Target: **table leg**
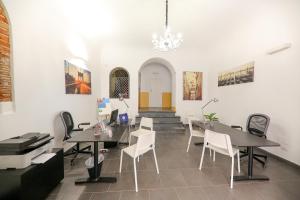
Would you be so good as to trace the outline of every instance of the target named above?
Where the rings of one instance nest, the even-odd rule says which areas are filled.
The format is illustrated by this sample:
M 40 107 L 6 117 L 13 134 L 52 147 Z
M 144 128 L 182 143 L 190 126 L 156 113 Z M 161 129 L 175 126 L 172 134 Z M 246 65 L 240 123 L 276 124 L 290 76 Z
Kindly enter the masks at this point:
M 93 175 L 97 178 L 88 178 L 90 177 L 84 178 L 79 178 L 75 180 L 75 184 L 90 183 L 102 182 L 107 183 L 114 183 L 118 180 L 117 179 L 116 177 L 103 177 L 97 176 L 98 172 L 98 158 L 99 154 L 98 149 L 98 142 L 95 141 L 94 144 L 94 166 L 96 166 L 94 171 L 95 175 Z
M 118 143 L 120 144 L 129 145 L 129 135 L 131 130 L 130 129 L 130 123 L 128 122 L 127 126 L 122 135 Z M 123 141 L 125 136 L 127 133 L 128 131 L 127 141 Z
M 99 154 L 98 149 L 98 142 L 95 141 L 94 144 L 94 165 L 95 171 L 94 169 L 95 175 L 93 176 L 98 177 L 97 175 L 98 173 L 98 158 Z
M 255 147 L 250 146 L 252 147 L 247 147 L 248 157 L 248 172 L 247 176 L 235 176 L 233 177 L 234 181 L 239 181 L 256 180 L 268 180 L 270 179 L 266 176 L 261 175 L 257 175 L 253 176 L 253 148 Z

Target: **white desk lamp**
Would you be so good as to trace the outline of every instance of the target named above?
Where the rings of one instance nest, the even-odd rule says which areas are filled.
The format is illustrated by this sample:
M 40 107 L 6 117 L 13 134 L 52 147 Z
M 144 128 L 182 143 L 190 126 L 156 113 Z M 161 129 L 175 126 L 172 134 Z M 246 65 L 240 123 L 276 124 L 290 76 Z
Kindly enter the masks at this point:
M 214 98 L 212 99 L 205 104 L 205 105 L 201 107 L 202 115 L 205 123 L 204 109 L 206 107 L 211 103 L 214 102 L 215 103 L 219 101 L 217 98 Z
M 129 108 L 129 107 L 125 100 L 124 99 L 124 94 L 120 93 L 119 94 L 119 101 L 121 101 L 126 105 L 126 109 L 125 113 L 127 113 L 127 112 Z

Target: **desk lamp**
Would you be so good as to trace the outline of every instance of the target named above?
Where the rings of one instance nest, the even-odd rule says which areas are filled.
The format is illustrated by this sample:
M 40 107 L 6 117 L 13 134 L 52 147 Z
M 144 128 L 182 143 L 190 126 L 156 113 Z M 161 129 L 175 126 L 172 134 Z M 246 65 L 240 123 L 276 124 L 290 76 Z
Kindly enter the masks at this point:
M 215 103 L 219 101 L 217 98 L 212 98 L 214 99 L 209 100 L 205 105 L 201 107 L 202 115 L 205 122 L 204 112 L 204 108 L 208 106 L 210 103 L 214 102 Z
M 120 93 L 119 94 L 119 101 L 122 101 L 126 106 L 126 112 L 124 113 L 127 113 L 127 111 L 129 108 L 129 107 L 125 100 L 124 99 L 124 94 Z

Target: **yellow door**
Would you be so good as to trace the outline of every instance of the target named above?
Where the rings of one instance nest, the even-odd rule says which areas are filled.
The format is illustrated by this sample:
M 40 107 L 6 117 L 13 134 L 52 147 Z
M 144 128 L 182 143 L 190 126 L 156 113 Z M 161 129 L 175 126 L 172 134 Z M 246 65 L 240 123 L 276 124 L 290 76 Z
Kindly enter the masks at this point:
M 171 108 L 172 106 L 172 100 L 171 96 L 172 98 L 172 93 L 168 92 L 163 92 L 162 95 L 162 107 L 165 108 Z
M 142 92 L 142 90 L 139 94 L 139 107 L 141 108 L 145 108 L 149 107 L 149 92 Z

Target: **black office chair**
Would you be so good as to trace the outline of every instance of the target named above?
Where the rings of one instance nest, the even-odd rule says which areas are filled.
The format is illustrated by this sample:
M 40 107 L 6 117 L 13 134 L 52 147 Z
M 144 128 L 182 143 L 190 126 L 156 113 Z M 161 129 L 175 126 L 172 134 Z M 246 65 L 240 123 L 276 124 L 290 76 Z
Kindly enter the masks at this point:
M 82 129 L 81 126 L 86 125 L 90 125 L 90 123 L 89 122 L 83 123 L 78 124 L 78 128 L 76 129 L 74 129 L 74 124 L 73 119 L 70 113 L 66 111 L 62 111 L 60 114 L 61 118 L 65 128 L 65 135 L 63 141 L 64 141 L 71 138 L 74 131 L 83 131 L 83 127 Z M 74 156 L 71 160 L 71 165 L 73 165 L 75 160 L 79 153 L 85 154 L 89 154 L 93 155 L 93 152 L 91 151 L 91 147 L 90 145 L 85 147 L 81 149 L 79 143 L 76 143 L 76 146 L 73 147 L 71 151 L 64 154 L 64 156 L 74 155 Z
M 251 114 L 248 118 L 246 126 L 247 132 L 256 136 L 266 138 L 266 135 L 270 120 L 270 119 L 267 115 L 258 113 L 254 113 L 256 114 Z M 254 153 L 253 156 L 254 159 L 263 165 L 263 167 L 265 167 L 267 159 L 267 155 L 258 154 Z M 247 156 L 248 156 L 248 152 L 246 151 L 241 151 L 241 155 L 240 158 Z M 230 127 L 234 128 L 238 128 L 242 130 L 243 130 L 241 126 L 234 126 L 236 125 Z M 261 159 L 262 157 L 264 160 L 264 161 Z

